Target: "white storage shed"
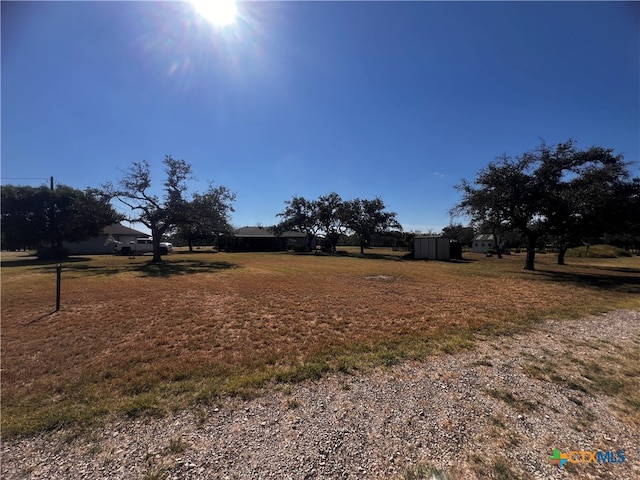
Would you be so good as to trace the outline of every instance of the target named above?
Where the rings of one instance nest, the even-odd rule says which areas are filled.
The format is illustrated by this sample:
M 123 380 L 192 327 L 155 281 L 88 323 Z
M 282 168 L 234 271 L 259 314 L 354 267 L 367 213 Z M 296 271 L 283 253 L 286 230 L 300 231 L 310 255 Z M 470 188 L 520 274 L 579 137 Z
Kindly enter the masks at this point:
M 496 248 L 495 238 L 493 234 L 480 234 L 473 237 L 472 251 L 475 253 L 485 253 L 488 251 Z

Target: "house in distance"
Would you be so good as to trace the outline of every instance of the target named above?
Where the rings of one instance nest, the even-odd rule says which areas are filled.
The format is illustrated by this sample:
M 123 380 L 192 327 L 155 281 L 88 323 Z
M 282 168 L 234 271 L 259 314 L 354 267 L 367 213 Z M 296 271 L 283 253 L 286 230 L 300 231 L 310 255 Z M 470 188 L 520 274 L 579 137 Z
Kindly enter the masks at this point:
M 304 249 L 308 244 L 308 237 L 305 233 L 293 231 L 286 231 L 277 236 L 270 228 L 259 226 L 246 226 L 236 230 L 232 239 L 231 251 L 284 251 L 292 249 Z M 310 247 L 313 250 L 316 244 L 316 239 L 314 238 Z
M 106 254 L 114 254 L 114 240 L 123 243 L 128 243 L 135 240 L 139 237 L 149 237 L 144 233 L 117 223 L 104 227 L 101 233 L 97 236 L 83 241 L 75 242 L 63 242 L 63 246 L 71 255 Z

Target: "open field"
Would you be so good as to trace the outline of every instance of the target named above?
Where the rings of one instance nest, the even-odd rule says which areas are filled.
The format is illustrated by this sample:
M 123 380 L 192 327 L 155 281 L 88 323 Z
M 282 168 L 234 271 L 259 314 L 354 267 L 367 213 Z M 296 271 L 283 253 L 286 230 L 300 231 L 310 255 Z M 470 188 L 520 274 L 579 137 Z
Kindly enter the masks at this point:
M 40 264 L 20 254 L 2 254 L 2 434 L 4 438 L 67 426 L 92 424 L 110 415 L 133 417 L 157 415 L 199 403 L 214 403 L 227 394 L 248 398 L 270 382 L 295 382 L 333 371 L 349 371 L 422 358 L 435 352 L 454 352 L 471 346 L 475 335 L 511 335 L 525 330 L 544 318 L 574 318 L 615 308 L 640 309 L 640 257 L 609 259 L 572 258 L 565 267 L 554 266 L 555 256 L 540 254 L 536 272 L 523 272 L 521 254 L 499 259 L 466 253 L 467 262 L 449 263 L 398 260 L 391 252 L 379 252 L 370 259 L 351 255 L 330 256 L 247 253 L 230 254 L 197 252 L 172 254 L 162 265 L 148 265 L 150 257 L 79 257 L 63 263 L 62 308 L 55 313 L 55 276 L 53 264 Z

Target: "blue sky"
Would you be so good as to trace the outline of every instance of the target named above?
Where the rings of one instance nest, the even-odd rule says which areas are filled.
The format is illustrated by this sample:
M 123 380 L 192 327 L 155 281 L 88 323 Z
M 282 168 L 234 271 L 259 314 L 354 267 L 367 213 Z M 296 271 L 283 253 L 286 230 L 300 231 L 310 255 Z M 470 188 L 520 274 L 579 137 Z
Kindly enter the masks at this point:
M 572 3 L 520 2 L 239 2 L 237 23 L 225 28 L 214 27 L 199 16 L 188 2 L 14 2 L 2 1 L 1 182 L 38 185 L 54 175 L 56 182 L 83 189 L 118 180 L 132 161 L 149 160 L 158 186 L 162 180 L 162 160 L 167 153 L 193 164 L 192 191 L 204 191 L 209 180 L 237 192 L 233 223 L 238 226 L 275 223 L 285 201 L 295 194 L 311 199 L 336 190 L 344 199 L 381 197 L 407 230 L 439 230 L 450 222 L 448 211 L 460 198 L 453 186 L 463 178 L 473 179 L 478 170 L 503 153 L 517 155 L 538 145 L 541 139 L 552 144 L 573 137 L 582 148 L 597 145 L 613 148 L 631 161 L 638 161 L 640 152 L 640 2 Z

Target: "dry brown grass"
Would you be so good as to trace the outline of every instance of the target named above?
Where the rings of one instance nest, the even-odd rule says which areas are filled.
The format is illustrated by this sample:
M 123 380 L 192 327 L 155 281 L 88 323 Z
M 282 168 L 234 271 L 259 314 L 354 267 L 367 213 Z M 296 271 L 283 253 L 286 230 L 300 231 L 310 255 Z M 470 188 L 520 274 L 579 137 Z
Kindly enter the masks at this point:
M 540 256 L 537 273 L 521 271 L 522 255 L 500 260 L 467 253 L 470 263 L 395 261 L 392 256 L 369 259 L 355 256 L 196 253 L 171 255 L 162 266 L 148 265 L 149 257 L 88 257 L 63 264 L 62 309 L 55 314 L 55 266 L 39 264 L 12 254 L 2 254 L 2 436 L 36 432 L 71 424 L 87 424 L 109 413 L 130 415 L 158 414 L 196 402 L 210 402 L 225 394 L 248 395 L 270 381 L 293 381 L 318 377 L 328 370 L 347 370 L 424 356 L 437 351 L 451 351 L 471 345 L 474 334 L 505 334 L 527 328 L 546 316 L 576 316 L 612 308 L 640 308 L 640 257 L 617 259 L 572 259 L 570 267 L 555 267 L 552 256 Z

